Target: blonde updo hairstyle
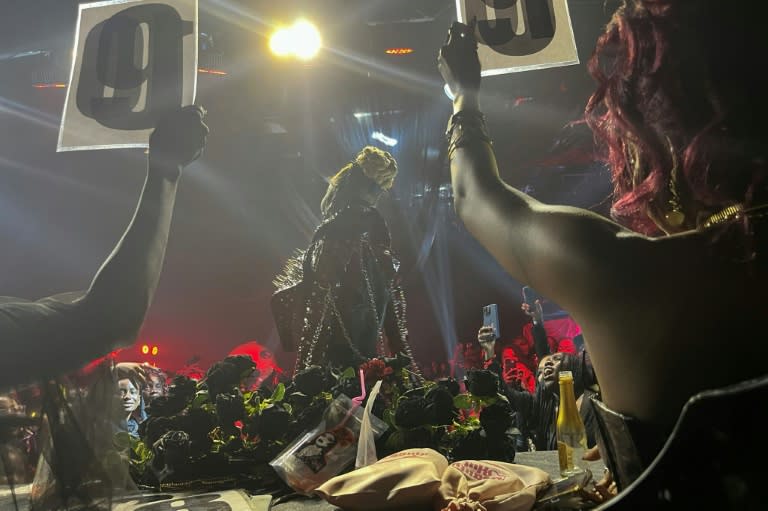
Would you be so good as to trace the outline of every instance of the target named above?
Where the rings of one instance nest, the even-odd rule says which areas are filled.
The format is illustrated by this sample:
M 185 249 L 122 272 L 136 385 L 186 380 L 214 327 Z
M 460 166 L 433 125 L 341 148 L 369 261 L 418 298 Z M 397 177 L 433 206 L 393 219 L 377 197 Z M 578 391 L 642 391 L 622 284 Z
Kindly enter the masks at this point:
M 350 163 L 345 166 L 330 179 L 328 189 L 321 203 L 322 215 L 327 216 L 348 204 L 364 197 L 377 197 L 385 191 L 391 189 L 398 171 L 397 164 L 393 156 L 388 152 L 373 146 L 365 146 Z

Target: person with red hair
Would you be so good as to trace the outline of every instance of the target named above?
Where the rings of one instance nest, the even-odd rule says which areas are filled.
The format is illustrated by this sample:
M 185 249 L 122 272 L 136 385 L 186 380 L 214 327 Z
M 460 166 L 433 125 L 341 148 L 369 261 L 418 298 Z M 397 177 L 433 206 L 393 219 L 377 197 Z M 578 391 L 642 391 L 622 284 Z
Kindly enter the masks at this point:
M 739 342 L 739 357 L 724 356 L 724 341 L 762 338 L 768 275 L 768 186 L 768 82 L 755 67 L 764 62 L 768 47 L 763 18 L 747 6 L 714 0 L 624 0 L 600 37 L 588 66 L 598 85 L 586 107 L 586 118 L 611 170 L 614 187 L 613 221 L 579 208 L 544 204 L 502 182 L 479 100 L 481 77 L 474 27 L 455 23 L 440 53 L 437 65 L 456 99 L 447 134 L 455 206 L 466 227 L 516 280 L 532 287 L 565 308 L 580 326 L 601 388 L 603 405 L 625 421 L 623 430 L 605 442 L 621 443 L 620 437 L 632 437 L 640 459 L 625 485 L 652 461 L 670 435 L 688 399 L 706 390 L 722 388 L 766 375 L 762 342 Z

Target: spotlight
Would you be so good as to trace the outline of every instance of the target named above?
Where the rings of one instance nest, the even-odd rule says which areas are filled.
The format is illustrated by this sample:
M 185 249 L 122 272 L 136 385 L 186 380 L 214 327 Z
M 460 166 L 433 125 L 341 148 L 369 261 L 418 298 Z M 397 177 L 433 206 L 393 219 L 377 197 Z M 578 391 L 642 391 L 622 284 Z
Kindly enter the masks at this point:
M 141 352 L 144 354 L 148 354 L 149 352 L 149 346 L 145 344 L 141 348 Z
M 315 57 L 321 48 L 322 43 L 320 34 L 317 28 L 311 23 L 305 20 L 297 20 L 292 26 L 281 28 L 274 32 L 270 39 L 270 49 L 276 56 L 283 57 L 292 56 L 302 60 L 309 60 Z
M 451 90 L 448 84 L 446 82 L 443 89 L 446 96 L 452 101 L 455 99 L 455 96 Z
M 291 55 L 293 51 L 293 42 L 291 39 L 291 30 L 288 28 L 280 28 L 270 37 L 270 48 L 273 53 L 274 54 L 279 57 L 285 57 Z
M 394 147 L 398 144 L 398 140 L 394 138 L 388 136 L 378 131 L 376 131 L 371 134 L 371 138 L 382 143 L 383 144 L 390 147 Z
M 153 356 L 156 356 L 158 354 L 158 350 L 159 351 L 157 346 L 153 346 L 151 352 Z

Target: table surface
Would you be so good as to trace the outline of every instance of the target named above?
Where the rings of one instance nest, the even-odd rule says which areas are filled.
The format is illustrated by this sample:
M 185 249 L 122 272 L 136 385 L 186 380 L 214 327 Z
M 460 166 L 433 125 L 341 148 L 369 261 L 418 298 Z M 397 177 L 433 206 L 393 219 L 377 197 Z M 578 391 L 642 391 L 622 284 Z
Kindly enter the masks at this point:
M 516 454 L 515 462 L 524 465 L 533 466 L 548 472 L 553 479 L 559 479 L 559 469 L 557 451 L 538 451 L 536 452 L 520 452 Z M 272 504 L 271 510 L 278 511 L 335 511 L 340 509 L 317 498 L 298 498 Z M 8 486 L 0 486 L 0 511 L 15 511 L 12 496 Z M 25 511 L 29 509 L 28 501 L 31 485 L 21 485 L 16 487 L 16 496 L 19 503 L 19 511 Z M 587 466 L 592 472 L 595 478 L 601 478 L 605 464 L 599 462 L 585 462 Z

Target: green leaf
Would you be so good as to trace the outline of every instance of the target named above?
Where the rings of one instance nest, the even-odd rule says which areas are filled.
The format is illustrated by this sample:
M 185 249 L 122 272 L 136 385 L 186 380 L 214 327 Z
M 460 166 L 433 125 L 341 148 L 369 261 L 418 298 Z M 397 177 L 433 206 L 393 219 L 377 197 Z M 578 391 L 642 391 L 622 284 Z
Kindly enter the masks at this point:
M 207 403 L 210 403 L 210 398 L 209 394 L 207 390 L 198 390 L 191 404 L 192 408 L 200 408 Z
M 270 399 L 273 402 L 281 402 L 285 395 L 285 385 L 281 382 L 276 386 Z
M 283 403 L 282 405 L 285 410 L 292 415 L 293 414 L 293 410 L 292 406 L 288 403 Z
M 477 401 L 481 406 L 486 407 L 492 405 L 498 401 L 498 399 L 495 395 L 490 397 L 476 397 Z
M 355 368 L 351 367 L 347 367 L 344 371 L 339 377 L 339 379 L 343 380 L 347 379 L 351 379 L 355 378 L 356 374 Z
M 463 409 L 469 409 L 473 407 L 474 401 L 473 397 L 469 394 L 460 394 L 455 396 L 453 401 L 456 408 Z
M 395 427 L 395 420 L 394 422 L 395 415 L 395 411 L 391 408 L 386 408 L 383 413 L 382 416 L 383 414 L 382 420 L 387 423 L 390 427 Z
M 405 438 L 404 434 L 401 430 L 397 429 L 390 434 L 385 443 L 385 448 L 392 450 L 401 450 L 404 445 Z

